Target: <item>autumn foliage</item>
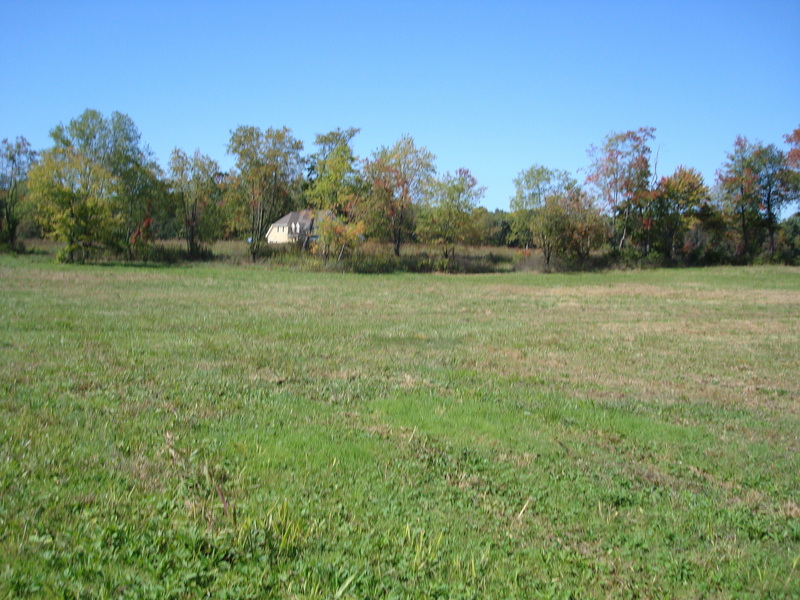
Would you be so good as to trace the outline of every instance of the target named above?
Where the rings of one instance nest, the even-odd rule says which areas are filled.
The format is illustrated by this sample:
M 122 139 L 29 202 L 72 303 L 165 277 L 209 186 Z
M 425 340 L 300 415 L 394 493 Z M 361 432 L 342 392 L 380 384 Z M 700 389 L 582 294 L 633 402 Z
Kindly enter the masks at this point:
M 396 259 L 406 243 L 436 245 L 443 261 L 451 260 L 460 245 L 504 245 L 542 254 L 544 269 L 551 269 L 555 256 L 559 265 L 582 268 L 592 264 L 653 264 L 670 265 L 762 261 L 800 262 L 797 217 L 787 218 L 800 199 L 800 127 L 783 137 L 787 149 L 738 136 L 711 183 L 691 166 L 679 166 L 672 174 L 659 174 L 653 152 L 656 130 L 652 126 L 611 133 L 588 150 L 589 164 L 579 179 L 568 172 L 537 164 L 518 173 L 509 212 L 480 207 L 487 191 L 470 168 L 438 174 L 433 153 L 406 134 L 391 146 L 382 146 L 363 159 L 355 153 L 352 143 L 360 129 L 353 127 L 316 135 L 312 154 L 303 155 L 303 143 L 287 128 L 236 127 L 226 148 L 236 164 L 224 171 L 209 155 L 175 149 L 164 174 L 130 118 L 117 112 L 108 118 L 90 109 L 75 119 L 50 131 L 54 146 L 37 153 L 21 136 L 14 144 L 4 139 L 0 154 L 0 242 L 15 249 L 18 225 L 27 218 L 26 231 L 54 238 L 65 245 L 60 258 L 72 262 L 108 254 L 133 260 L 146 260 L 158 240 L 183 238 L 189 260 L 210 254 L 210 245 L 217 239 L 246 239 L 254 262 L 270 254 L 262 251 L 271 224 L 289 211 L 311 210 L 316 214 L 316 229 L 303 246 L 322 258 L 342 261 L 357 254 L 365 241 L 387 245 Z

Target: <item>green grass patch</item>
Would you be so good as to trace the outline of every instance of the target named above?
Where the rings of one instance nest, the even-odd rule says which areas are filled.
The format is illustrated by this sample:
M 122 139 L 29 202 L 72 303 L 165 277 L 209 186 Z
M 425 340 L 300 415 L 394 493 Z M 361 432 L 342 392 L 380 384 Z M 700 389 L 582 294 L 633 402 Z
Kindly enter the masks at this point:
M 223 262 L 167 267 L 61 266 L 34 255 L 0 257 L 0 418 L 0 597 L 236 598 L 487 597 L 530 598 L 793 598 L 800 595 L 800 373 L 800 270 L 772 267 L 538 275 L 519 273 L 468 276 L 315 272 Z

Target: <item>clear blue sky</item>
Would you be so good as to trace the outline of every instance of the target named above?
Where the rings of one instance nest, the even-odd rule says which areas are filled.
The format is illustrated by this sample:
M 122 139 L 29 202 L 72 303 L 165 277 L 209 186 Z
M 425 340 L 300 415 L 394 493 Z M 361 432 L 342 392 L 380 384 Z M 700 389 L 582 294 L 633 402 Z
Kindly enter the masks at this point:
M 319 2 L 289 1 L 66 1 L 0 0 L 0 138 L 25 135 L 37 149 L 50 146 L 49 131 L 91 107 L 108 116 L 115 110 L 130 115 L 163 166 L 172 148 L 199 149 L 229 168 L 233 161 L 224 153 L 230 130 L 240 125 L 290 127 L 311 153 L 314 134 L 352 126 L 363 129 L 353 142 L 361 157 L 408 134 L 436 155 L 440 173 L 467 166 L 488 189 L 483 205 L 508 210 L 515 175 L 535 163 L 576 173 L 588 165 L 587 149 L 611 132 L 655 126 L 659 175 L 667 175 L 681 164 L 699 169 L 710 184 L 737 136 L 783 145 L 783 136 L 800 125 L 800 0 L 627 2 L 449 1 L 444 0 Z

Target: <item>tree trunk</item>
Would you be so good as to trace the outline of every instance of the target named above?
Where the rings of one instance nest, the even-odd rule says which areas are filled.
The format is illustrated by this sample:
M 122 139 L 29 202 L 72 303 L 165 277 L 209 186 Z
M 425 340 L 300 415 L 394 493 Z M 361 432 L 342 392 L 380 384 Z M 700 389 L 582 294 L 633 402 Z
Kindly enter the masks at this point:
M 552 245 L 545 241 L 542 245 L 542 250 L 545 261 L 545 272 L 550 272 L 550 262 L 552 250 Z
M 626 206 L 622 233 L 619 244 L 618 249 L 621 252 L 625 245 L 627 234 L 627 229 L 628 225 L 630 208 Z
M 741 214 L 742 240 L 743 238 L 743 254 L 749 254 L 749 243 L 746 224 L 746 211 L 744 205 L 742 205 Z
M 771 195 L 771 189 L 768 189 L 765 206 L 767 211 L 767 221 L 770 244 L 770 256 L 774 258 L 775 248 L 775 243 L 774 239 L 775 235 L 775 221 L 772 208 Z

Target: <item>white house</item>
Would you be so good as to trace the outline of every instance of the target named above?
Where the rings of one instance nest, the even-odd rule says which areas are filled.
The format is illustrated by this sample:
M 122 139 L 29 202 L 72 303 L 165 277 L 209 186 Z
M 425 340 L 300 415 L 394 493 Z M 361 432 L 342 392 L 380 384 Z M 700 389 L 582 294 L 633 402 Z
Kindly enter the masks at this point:
M 273 223 L 268 230 L 266 235 L 266 239 L 269 244 L 280 244 L 293 243 L 299 241 L 303 241 L 312 236 L 313 232 L 314 218 L 314 212 L 308 209 L 301 211 L 294 211 L 285 215 Z

